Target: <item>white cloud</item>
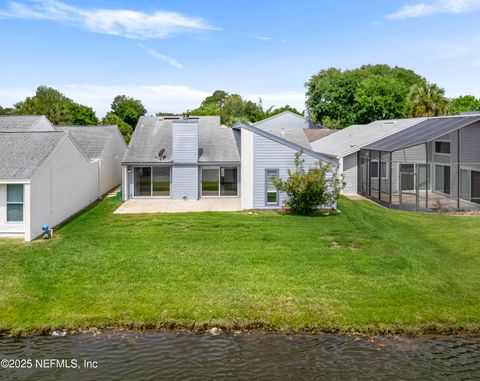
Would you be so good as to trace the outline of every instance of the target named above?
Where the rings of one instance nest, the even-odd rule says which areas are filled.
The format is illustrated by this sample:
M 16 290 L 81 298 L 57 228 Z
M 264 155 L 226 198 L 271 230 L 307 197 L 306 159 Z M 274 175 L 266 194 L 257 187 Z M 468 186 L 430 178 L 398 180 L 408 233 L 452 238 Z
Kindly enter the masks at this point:
M 153 49 L 147 47 L 142 44 L 138 43 L 137 46 L 138 46 L 144 50 L 147 54 L 157 59 L 165 62 L 172 66 L 179 68 L 184 68 L 182 67 L 184 66 L 174 59 L 166 55 L 164 55 Z
M 256 35 L 254 34 L 250 34 L 249 36 L 255 39 L 266 41 L 272 40 L 272 38 L 267 36 Z
M 123 94 L 141 100 L 147 109 L 149 115 L 158 112 L 172 112 L 179 113 L 198 107 L 203 99 L 212 93 L 212 89 L 206 91 L 180 85 L 110 85 L 75 84 L 59 85 L 49 85 L 60 91 L 68 97 L 79 103 L 92 107 L 99 117 L 103 117 L 109 110 L 114 97 Z M 265 109 L 271 106 L 280 107 L 288 104 L 300 110 L 304 108 L 305 96 L 303 92 L 293 91 L 289 92 L 268 93 L 256 94 L 252 93 L 240 94 L 245 98 L 257 102 L 261 98 Z M 34 95 L 36 88 L 0 88 L 0 106 L 9 107 L 28 96 Z M 234 93 L 234 88 L 229 92 Z
M 151 39 L 164 38 L 176 33 L 194 31 L 217 30 L 209 24 L 202 18 L 187 16 L 176 12 L 162 11 L 147 13 L 132 10 L 118 9 L 106 9 L 80 8 L 55 0 L 32 0 L 27 2 L 10 2 L 6 9 L 0 11 L 0 17 L 26 19 L 47 20 L 80 27 L 98 33 L 121 36 L 128 38 L 141 39 Z
M 391 14 L 387 15 L 387 19 L 398 20 L 426 16 L 439 13 L 452 14 L 457 14 L 464 13 L 480 9 L 480 0 L 436 0 L 426 3 L 421 3 L 405 5 L 398 11 Z

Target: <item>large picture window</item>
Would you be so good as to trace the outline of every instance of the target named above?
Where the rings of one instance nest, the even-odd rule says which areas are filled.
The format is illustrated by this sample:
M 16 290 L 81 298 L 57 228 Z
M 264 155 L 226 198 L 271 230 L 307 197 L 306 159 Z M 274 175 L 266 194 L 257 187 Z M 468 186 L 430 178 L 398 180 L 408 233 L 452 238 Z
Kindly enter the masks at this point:
M 269 169 L 265 171 L 266 180 L 265 178 L 266 190 L 266 205 L 278 205 L 279 201 L 278 192 L 277 188 L 275 186 L 275 181 L 278 180 L 279 176 L 279 171 L 275 169 Z
M 134 197 L 166 197 L 170 196 L 170 167 L 136 167 L 134 170 Z
M 201 196 L 238 196 L 238 167 L 205 167 L 201 169 Z
M 23 214 L 24 194 L 24 188 L 23 184 L 7 184 L 7 201 L 6 205 L 7 213 L 7 222 L 23 222 L 24 218 Z

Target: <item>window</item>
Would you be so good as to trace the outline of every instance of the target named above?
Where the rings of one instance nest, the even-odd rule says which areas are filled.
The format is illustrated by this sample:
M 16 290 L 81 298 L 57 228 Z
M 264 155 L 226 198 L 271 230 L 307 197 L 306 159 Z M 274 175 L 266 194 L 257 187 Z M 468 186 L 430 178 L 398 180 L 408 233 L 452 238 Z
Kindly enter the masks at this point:
M 201 171 L 201 190 L 202 196 L 238 196 L 238 167 L 204 167 Z
M 23 212 L 24 192 L 24 188 L 23 184 L 7 184 L 7 204 L 6 202 L 7 210 L 7 222 L 23 222 Z
M 219 196 L 219 168 L 202 168 L 202 179 L 201 183 L 202 189 L 202 196 Z
M 139 197 L 166 197 L 170 196 L 170 167 L 136 167 L 134 170 L 134 196 Z
M 446 141 L 435 141 L 435 153 L 444 154 L 450 154 L 450 142 Z
M 371 178 L 378 178 L 379 173 L 378 172 L 379 161 L 377 160 L 373 161 L 372 159 L 371 164 Z M 387 162 L 383 161 L 381 161 L 381 177 L 383 178 L 387 178 L 388 176 L 387 166 Z
M 275 181 L 278 180 L 279 176 L 279 171 L 275 169 L 276 170 L 271 170 L 269 169 L 265 171 L 266 180 L 265 178 L 266 190 L 266 205 L 278 205 L 278 191 L 275 186 Z
M 450 194 L 450 166 L 436 165 L 435 168 L 435 191 L 441 192 L 446 194 Z
M 238 192 L 238 171 L 237 167 L 228 168 L 224 167 L 220 167 L 220 176 L 221 182 L 220 184 L 221 188 L 220 190 L 221 196 L 237 196 Z
M 165 197 L 170 196 L 170 167 L 152 167 L 152 196 L 160 196 Z

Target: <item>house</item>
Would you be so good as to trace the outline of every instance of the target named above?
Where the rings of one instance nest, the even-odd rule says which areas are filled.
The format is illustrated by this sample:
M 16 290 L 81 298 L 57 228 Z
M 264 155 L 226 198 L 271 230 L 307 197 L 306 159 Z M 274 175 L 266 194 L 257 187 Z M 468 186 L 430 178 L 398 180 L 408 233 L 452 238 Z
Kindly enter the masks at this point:
M 424 119 L 418 118 L 412 118 L 410 119 L 400 119 L 394 120 L 376 121 L 366 125 L 355 125 L 339 130 L 332 134 L 311 143 L 313 151 L 319 152 L 333 156 L 339 160 L 339 174 L 342 174 L 346 185 L 342 192 L 345 194 L 357 194 L 357 153 L 362 147 L 368 144 L 407 128 L 419 122 Z
M 75 140 L 90 161 L 98 163 L 98 194 L 103 195 L 117 186 L 121 183 L 121 162 L 127 147 L 123 138 L 117 126 L 61 126 L 54 129 L 68 132 Z
M 412 210 L 472 210 L 480 208 L 480 114 L 407 119 L 391 121 L 379 121 L 363 126 L 352 126 L 311 144 L 316 151 L 337 155 L 341 163 L 339 173 L 343 173 L 349 194 L 355 192 L 388 207 Z
M 123 178 L 124 200 L 135 199 L 216 200 L 235 199 L 241 209 L 261 209 L 280 208 L 286 196 L 279 193 L 273 185 L 273 177 L 285 178 L 288 169 L 294 169 L 295 152 L 303 151 L 307 166 L 317 161 L 329 162 L 336 168 L 337 159 L 313 151 L 303 128 L 262 128 L 253 125 L 238 123 L 232 128 L 222 126 L 218 116 L 183 117 L 166 117 L 148 116 L 140 119 L 123 160 Z
M 101 175 L 113 180 L 115 176 L 107 172 L 108 165 L 100 173 L 100 159 L 91 159 L 88 155 L 92 152 L 87 149 L 95 145 L 103 153 L 111 152 L 109 145 L 116 146 L 115 139 L 107 139 L 99 144 L 93 135 L 101 137 L 102 133 L 92 133 L 92 145 L 82 148 L 73 133 L 53 127 L 45 117 L 10 117 L 0 117 L 0 237 L 20 237 L 29 241 L 41 235 L 44 224 L 53 228 L 103 195 Z M 122 176 L 118 173 L 115 183 L 119 184 Z M 119 153 L 118 167 L 125 148 Z

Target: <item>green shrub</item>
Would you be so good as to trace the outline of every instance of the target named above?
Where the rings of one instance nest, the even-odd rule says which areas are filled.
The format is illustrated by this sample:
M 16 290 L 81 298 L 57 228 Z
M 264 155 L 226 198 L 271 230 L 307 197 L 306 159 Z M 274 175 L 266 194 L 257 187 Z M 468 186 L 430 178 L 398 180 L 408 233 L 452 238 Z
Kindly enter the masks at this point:
M 332 165 L 318 162 L 305 170 L 304 165 L 305 160 L 302 157 L 303 151 L 295 153 L 295 171 L 288 170 L 288 178 L 285 180 L 275 180 L 275 185 L 278 190 L 286 193 L 288 197 L 285 202 L 285 206 L 291 209 L 294 213 L 301 214 L 310 214 L 323 205 L 330 205 L 334 207 L 338 198 L 340 191 L 344 186 L 344 182 L 336 176 Z

